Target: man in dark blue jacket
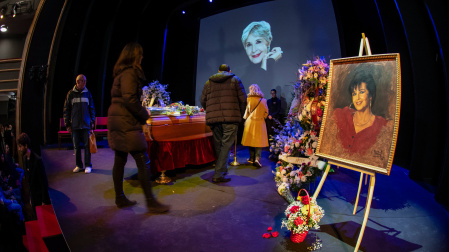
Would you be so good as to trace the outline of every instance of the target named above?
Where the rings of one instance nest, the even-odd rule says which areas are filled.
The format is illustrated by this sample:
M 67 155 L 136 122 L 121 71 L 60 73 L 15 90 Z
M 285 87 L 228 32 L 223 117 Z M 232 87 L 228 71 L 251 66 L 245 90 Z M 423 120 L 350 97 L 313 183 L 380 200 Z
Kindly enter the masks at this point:
M 86 89 L 86 77 L 81 74 L 76 77 L 76 85 L 68 92 L 64 106 L 64 119 L 67 130 L 72 133 L 72 137 L 75 150 L 76 162 L 76 166 L 73 172 L 79 172 L 84 169 L 85 173 L 90 173 L 92 169 L 90 149 L 89 148 L 89 133 L 92 133 L 95 121 L 95 110 L 91 93 Z M 84 155 L 84 167 L 81 158 L 80 142 L 82 142 L 85 148 Z

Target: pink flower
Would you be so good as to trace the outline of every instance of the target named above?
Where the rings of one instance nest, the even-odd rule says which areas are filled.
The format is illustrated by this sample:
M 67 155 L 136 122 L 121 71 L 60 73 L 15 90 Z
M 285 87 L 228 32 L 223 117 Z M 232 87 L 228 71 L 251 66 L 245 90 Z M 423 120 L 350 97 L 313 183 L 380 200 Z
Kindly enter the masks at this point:
M 279 232 L 275 231 L 276 232 L 271 232 L 271 234 L 273 237 L 277 237 L 279 234 Z
M 263 238 L 270 238 L 271 236 L 271 234 L 269 233 L 264 233 L 263 236 Z
M 313 154 L 313 150 L 310 148 L 308 148 L 307 151 L 307 155 L 309 155 L 309 156 Z
M 267 231 L 272 231 L 272 227 L 270 227 L 272 226 L 268 227 Z

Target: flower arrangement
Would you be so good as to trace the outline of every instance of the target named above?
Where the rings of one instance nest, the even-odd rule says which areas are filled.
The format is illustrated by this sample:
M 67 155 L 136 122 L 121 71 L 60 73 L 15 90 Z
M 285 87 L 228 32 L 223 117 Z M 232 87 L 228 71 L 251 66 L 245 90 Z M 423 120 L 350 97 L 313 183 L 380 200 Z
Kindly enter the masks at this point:
M 197 106 L 193 106 L 185 105 L 180 101 L 179 102 L 173 103 L 168 106 L 170 112 L 167 113 L 170 114 L 177 113 L 181 114 L 192 115 L 197 114 L 200 112 L 204 112 L 204 109 Z
M 314 61 L 308 61 L 298 71 L 298 81 L 294 86 L 297 102 L 296 106 L 298 110 L 291 110 L 297 112 L 298 120 L 301 126 L 305 130 L 315 129 L 317 132 L 321 124 L 322 118 L 324 111 L 327 86 L 327 80 L 329 76 L 329 66 L 323 57 L 316 57 Z
M 298 71 L 298 78 L 293 87 L 295 96 L 284 127 L 276 131 L 276 135 L 270 138 L 270 151 L 275 155 L 285 156 L 287 158 L 278 162 L 275 173 L 275 180 L 278 187 L 278 192 L 291 204 L 291 199 L 286 191 L 290 189 L 296 191 L 313 181 L 322 173 L 325 163 L 321 161 L 317 162 L 318 157 L 315 154 L 319 138 L 319 129 L 324 111 L 327 85 L 327 81 L 329 74 L 329 66 L 323 57 L 317 57 L 311 61 L 307 61 Z M 297 163 L 286 160 L 293 160 L 289 157 L 298 157 Z
M 166 91 L 168 84 L 166 85 L 160 83 L 156 80 L 148 84 L 148 86 L 144 86 L 142 89 L 142 106 L 146 107 L 150 107 L 150 105 L 153 105 L 157 107 L 163 107 L 170 103 L 170 92 Z M 153 98 L 153 104 L 150 103 Z
M 309 197 L 309 195 L 300 196 L 298 195 L 297 201 L 292 202 L 285 211 L 286 218 L 282 220 L 282 224 L 281 227 L 285 227 L 292 231 L 291 237 L 292 241 L 297 242 L 301 242 L 304 240 L 305 236 L 309 230 L 314 229 L 319 229 L 319 222 L 325 214 L 323 209 L 318 205 L 315 199 Z
M 325 166 L 325 162 L 318 161 L 318 165 L 314 166 L 311 165 L 311 162 L 299 164 L 294 164 L 283 160 L 279 160 L 276 165 L 276 170 L 272 172 L 275 174 L 275 181 L 278 188 L 278 193 L 286 199 L 290 204 L 292 200 L 287 192 L 288 191 L 299 191 L 302 186 L 306 183 L 309 183 L 315 181 L 316 177 L 321 175 L 323 170 Z M 318 159 L 315 156 L 314 159 Z

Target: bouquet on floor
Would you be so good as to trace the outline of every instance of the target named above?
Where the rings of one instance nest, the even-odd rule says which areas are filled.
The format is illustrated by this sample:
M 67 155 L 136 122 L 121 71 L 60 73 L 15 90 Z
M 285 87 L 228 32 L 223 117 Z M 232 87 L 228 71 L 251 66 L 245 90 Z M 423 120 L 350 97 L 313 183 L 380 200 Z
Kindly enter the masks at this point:
M 315 199 L 311 198 L 308 194 L 306 190 L 302 189 L 298 194 L 297 201 L 292 202 L 285 211 L 286 218 L 282 220 L 282 227 L 288 228 L 291 232 L 291 240 L 296 243 L 302 242 L 305 238 L 309 230 L 314 229 L 320 229 L 318 224 L 324 215 L 324 210 L 317 204 Z M 300 192 L 304 191 L 306 195 L 300 197 Z
M 147 107 L 153 107 L 151 106 L 160 107 L 164 107 L 170 104 L 170 92 L 167 91 L 168 84 L 166 85 L 160 83 L 156 80 L 148 84 L 148 86 L 144 86 L 142 89 L 142 106 Z

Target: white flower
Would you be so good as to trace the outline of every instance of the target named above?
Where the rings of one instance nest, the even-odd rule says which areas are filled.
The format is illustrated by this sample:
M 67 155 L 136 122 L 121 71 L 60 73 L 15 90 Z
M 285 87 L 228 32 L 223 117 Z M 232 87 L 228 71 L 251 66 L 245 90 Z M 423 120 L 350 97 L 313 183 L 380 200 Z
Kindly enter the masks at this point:
M 285 177 L 281 180 L 285 183 L 289 182 L 287 181 L 289 180 Z
M 281 176 L 281 173 L 280 172 L 276 172 L 276 176 L 279 177 Z
M 317 165 L 320 170 L 323 170 L 325 168 L 326 164 L 326 162 L 319 160 L 318 162 L 317 160 Z
M 284 168 L 281 173 L 283 175 L 287 174 L 286 173 L 286 170 Z
M 294 143 L 296 144 L 294 144 L 296 148 L 299 148 L 300 144 L 298 140 L 297 142 Z
M 296 171 L 291 171 L 290 174 L 291 177 L 294 177 L 296 175 Z
M 317 146 L 317 142 L 316 141 L 312 143 L 312 148 L 316 148 Z

